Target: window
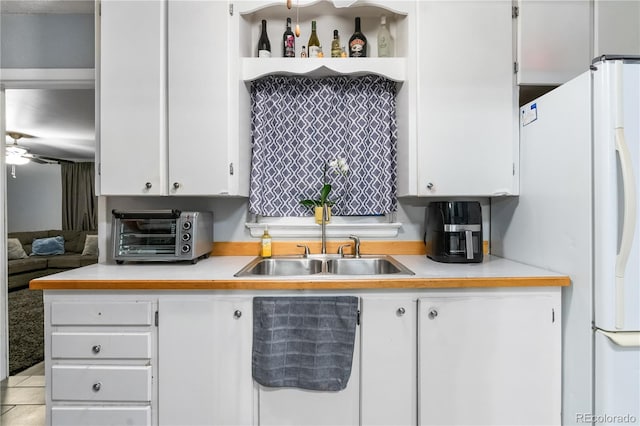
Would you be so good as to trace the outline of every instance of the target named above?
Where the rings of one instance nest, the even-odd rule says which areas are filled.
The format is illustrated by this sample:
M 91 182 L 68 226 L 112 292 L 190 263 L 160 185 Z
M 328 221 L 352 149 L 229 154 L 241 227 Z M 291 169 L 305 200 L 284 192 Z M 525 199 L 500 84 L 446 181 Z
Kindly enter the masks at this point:
M 319 198 L 324 178 L 325 165 L 334 158 L 346 158 L 350 171 L 346 176 L 327 174 L 327 180 L 333 187 L 329 199 L 335 203 L 332 209 L 334 215 L 351 216 L 378 216 L 393 213 L 397 207 L 397 157 L 396 148 L 397 136 L 395 110 L 395 83 L 382 77 L 368 75 L 355 78 L 343 76 L 318 79 L 302 77 L 269 76 L 253 82 L 251 90 L 252 120 L 252 161 L 249 206 L 251 213 L 262 216 L 275 217 L 310 216 L 313 212 L 300 204 L 300 200 Z

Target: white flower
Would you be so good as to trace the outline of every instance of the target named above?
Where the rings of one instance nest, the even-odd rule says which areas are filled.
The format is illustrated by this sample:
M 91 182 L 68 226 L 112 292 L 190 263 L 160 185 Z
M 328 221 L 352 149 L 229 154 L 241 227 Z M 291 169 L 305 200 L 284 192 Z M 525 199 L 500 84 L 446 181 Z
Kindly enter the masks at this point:
M 340 157 L 338 158 L 333 160 L 329 162 L 329 166 L 334 173 L 339 174 L 345 175 L 348 173 L 349 169 L 346 158 Z

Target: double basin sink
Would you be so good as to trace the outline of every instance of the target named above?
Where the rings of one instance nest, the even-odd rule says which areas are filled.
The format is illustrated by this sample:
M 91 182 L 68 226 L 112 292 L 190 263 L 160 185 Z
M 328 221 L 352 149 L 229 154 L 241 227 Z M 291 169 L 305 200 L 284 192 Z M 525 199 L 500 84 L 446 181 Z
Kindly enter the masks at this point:
M 331 255 L 313 255 L 306 257 L 281 256 L 269 258 L 256 258 L 235 274 L 236 277 L 259 276 L 298 276 L 321 275 L 395 275 L 399 274 L 414 275 L 414 273 L 392 257 L 385 255 L 378 255 L 374 256 L 366 255 L 359 257 L 343 257 Z

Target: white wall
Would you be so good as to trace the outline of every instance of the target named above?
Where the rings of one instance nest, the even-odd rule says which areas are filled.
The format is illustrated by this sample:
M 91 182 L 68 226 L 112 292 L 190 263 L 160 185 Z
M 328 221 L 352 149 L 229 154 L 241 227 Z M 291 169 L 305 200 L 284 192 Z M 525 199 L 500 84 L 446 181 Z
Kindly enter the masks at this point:
M 11 166 L 6 165 L 7 207 L 7 232 L 47 230 L 52 229 L 62 229 L 62 194 L 61 171 L 60 165 L 46 164 L 38 164 L 31 162 L 25 165 L 16 166 L 16 178 L 11 178 Z
M 250 235 L 249 231 L 244 224 L 252 219 L 248 211 L 248 200 L 243 198 L 169 197 L 106 197 L 104 218 L 100 219 L 99 229 L 110 232 L 111 210 L 116 209 L 167 209 L 176 208 L 184 210 L 202 210 L 214 212 L 214 241 L 258 241 Z M 395 240 L 410 241 L 423 241 L 425 208 L 430 201 L 440 201 L 435 199 L 414 197 L 416 198 L 401 198 L 395 221 L 403 223 L 398 236 Z M 488 199 L 476 199 L 481 202 L 483 212 L 484 239 L 488 241 L 490 233 L 490 212 Z

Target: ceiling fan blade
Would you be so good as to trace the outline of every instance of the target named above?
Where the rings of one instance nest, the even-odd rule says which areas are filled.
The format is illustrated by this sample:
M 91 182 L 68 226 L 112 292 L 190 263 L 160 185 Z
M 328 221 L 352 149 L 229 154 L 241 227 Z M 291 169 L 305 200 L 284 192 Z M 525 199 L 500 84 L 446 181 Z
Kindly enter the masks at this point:
M 50 161 L 46 161 L 41 159 L 37 157 L 32 157 L 34 158 L 29 159 L 35 163 L 40 164 L 48 164 L 52 163 Z

